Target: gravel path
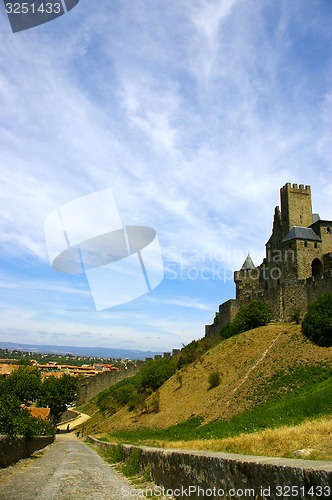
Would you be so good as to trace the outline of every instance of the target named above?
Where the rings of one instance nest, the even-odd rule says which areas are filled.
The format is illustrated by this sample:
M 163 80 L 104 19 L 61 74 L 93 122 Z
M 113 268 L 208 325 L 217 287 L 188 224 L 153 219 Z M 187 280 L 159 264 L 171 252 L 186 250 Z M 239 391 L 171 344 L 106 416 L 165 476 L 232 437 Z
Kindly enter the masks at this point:
M 41 453 L 41 457 L 24 460 L 2 472 L 0 476 L 0 500 L 30 500 L 34 499 L 61 500 L 79 500 L 83 499 L 90 500 L 120 500 L 124 498 L 138 498 L 129 482 L 109 465 L 93 450 L 70 433 L 57 435 L 55 443 L 47 447 L 46 451 Z
M 91 418 L 89 415 L 81 413 L 76 419 L 69 422 L 70 429 L 72 430 L 84 423 Z M 67 428 L 68 422 L 67 422 L 63 424 L 58 424 L 57 427 L 60 430 L 66 430 Z

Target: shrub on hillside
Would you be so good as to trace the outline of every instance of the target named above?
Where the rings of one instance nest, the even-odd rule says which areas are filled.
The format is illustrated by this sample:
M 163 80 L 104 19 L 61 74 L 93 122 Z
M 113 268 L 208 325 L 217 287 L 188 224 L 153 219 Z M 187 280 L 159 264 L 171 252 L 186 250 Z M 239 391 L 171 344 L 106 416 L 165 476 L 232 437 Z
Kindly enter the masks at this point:
M 300 324 L 302 317 L 302 310 L 300 308 L 296 307 L 294 307 L 291 316 L 291 321 L 297 323 L 295 324 Z
M 208 378 L 209 388 L 210 389 L 217 387 L 220 383 L 220 373 L 218 372 L 211 372 Z
M 160 358 L 146 364 L 142 368 L 137 375 L 140 385 L 141 390 L 143 390 L 147 393 L 151 393 L 155 391 L 174 374 L 175 370 L 175 362 L 173 358 Z
M 332 293 L 328 293 L 320 297 L 308 307 L 308 311 L 302 323 L 302 331 L 305 336 L 319 346 L 328 347 L 332 347 Z
M 272 311 L 269 305 L 265 302 L 257 300 L 253 300 L 247 304 L 243 305 L 239 310 L 234 320 L 231 324 L 231 333 L 234 334 L 243 332 L 257 327 L 264 326 L 270 322 L 272 318 Z
M 145 364 L 137 374 L 129 378 L 120 381 L 98 395 L 97 401 L 97 405 L 100 411 L 114 413 L 123 406 L 128 405 L 129 410 L 139 409 L 146 412 L 146 406 L 145 399 L 154 392 L 168 379 L 174 374 L 176 362 L 173 358 L 160 358 Z
M 183 346 L 180 355 L 177 356 L 176 361 L 176 368 L 179 370 L 188 364 L 192 363 L 198 359 L 206 352 L 212 347 L 220 340 L 217 335 L 211 338 L 209 337 L 204 337 L 198 340 L 194 340 L 188 344 Z

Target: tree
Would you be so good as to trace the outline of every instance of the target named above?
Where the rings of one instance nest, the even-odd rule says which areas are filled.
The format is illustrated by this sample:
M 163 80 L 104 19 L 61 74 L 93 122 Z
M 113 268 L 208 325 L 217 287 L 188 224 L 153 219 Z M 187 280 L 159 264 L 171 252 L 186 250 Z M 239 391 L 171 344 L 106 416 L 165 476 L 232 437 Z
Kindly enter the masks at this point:
M 137 376 L 140 382 L 141 389 L 145 390 L 147 392 L 153 392 L 159 388 L 166 380 L 172 376 L 175 371 L 175 361 L 171 358 L 161 358 L 154 360 L 142 367 L 140 371 Z
M 220 338 L 225 339 L 230 337 L 257 327 L 264 326 L 271 321 L 273 315 L 270 306 L 265 302 L 257 300 L 253 300 L 247 304 L 241 306 L 234 320 L 230 323 L 224 326 L 220 331 Z
M 15 369 L 0 386 L 0 389 L 3 394 L 11 394 L 17 397 L 20 403 L 28 404 L 36 400 L 40 391 L 41 383 L 41 379 L 39 370 L 31 366 L 23 365 L 16 369 Z
M 66 409 L 68 404 L 73 402 L 77 394 L 78 386 L 77 379 L 65 374 L 60 379 L 53 376 L 46 378 L 42 383 L 38 400 L 38 406 L 49 406 L 53 420 L 55 424 L 59 421 L 61 415 Z
M 271 321 L 272 317 L 272 312 L 270 306 L 265 302 L 257 300 L 254 300 L 244 305 L 239 309 L 235 319 L 232 324 L 232 329 L 236 331 L 236 333 L 240 333 L 257 327 L 264 326 Z
M 9 393 L 0 395 L 0 433 L 5 434 L 11 436 L 15 436 L 15 419 L 20 411 L 20 403 L 17 397 Z
M 302 323 L 302 331 L 305 336 L 316 344 L 323 347 L 332 347 L 332 293 L 327 293 L 320 297 L 310 305 Z
M 0 397 L 0 434 L 4 434 L 9 436 L 13 436 L 21 435 L 29 438 L 40 435 L 52 435 L 54 431 L 53 427 L 49 421 L 38 419 L 33 417 L 27 408 L 23 408 L 17 396 L 10 394 L 5 394 Z

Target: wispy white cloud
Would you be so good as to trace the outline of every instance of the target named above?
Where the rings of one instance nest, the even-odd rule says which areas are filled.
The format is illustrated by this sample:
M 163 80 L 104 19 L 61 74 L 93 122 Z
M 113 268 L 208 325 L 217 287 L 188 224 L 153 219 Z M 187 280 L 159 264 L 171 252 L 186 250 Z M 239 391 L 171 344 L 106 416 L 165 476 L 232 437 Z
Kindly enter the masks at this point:
M 24 290 L 36 297 L 35 318 L 40 314 L 40 330 L 47 331 L 39 307 L 49 310 L 52 318 L 56 317 L 63 335 L 85 330 L 77 316 L 81 306 L 87 325 L 96 325 L 86 291 L 67 276 L 54 275 L 54 291 L 50 278 L 43 230 L 44 218 L 61 204 L 99 189 L 112 187 L 124 224 L 149 225 L 157 230 L 166 264 L 174 261 L 180 268 L 187 269 L 194 265 L 199 269 L 215 261 L 228 272 L 240 266 L 249 249 L 257 262 L 262 258 L 272 222 L 274 206 L 279 203 L 279 189 L 286 181 L 311 184 L 314 209 L 327 217 L 331 194 L 331 57 L 329 53 L 331 12 L 324 3 L 255 1 L 232 0 L 134 1 L 116 0 L 106 7 L 103 2 L 83 2 L 69 14 L 46 26 L 22 34 L 0 33 L 0 155 L 1 181 L 0 252 L 2 265 L 14 279 L 21 271 L 23 277 L 12 287 L 22 287 L 16 303 L 23 302 Z M 166 322 L 151 317 L 151 302 L 142 300 L 134 305 L 139 334 L 135 335 L 135 326 L 123 327 L 129 315 L 123 310 L 113 311 L 112 321 L 123 334 L 112 338 L 119 342 L 132 338 L 139 344 L 144 324 L 154 337 L 172 335 L 198 335 L 203 326 L 189 321 L 177 328 L 178 315 Z M 195 321 L 207 321 L 205 305 L 212 299 L 197 287 L 172 289 L 173 299 L 164 290 L 175 284 L 165 281 L 157 293 L 155 304 L 163 318 L 171 309 L 181 314 L 192 305 L 202 313 Z M 26 327 L 33 332 L 39 325 L 29 322 L 24 314 Z M 61 295 L 72 298 L 66 306 L 61 302 Z M 35 281 L 34 293 L 28 283 L 33 277 Z M 38 306 L 44 285 L 45 300 Z M 193 252 L 201 257 L 193 264 Z M 214 309 L 219 304 L 216 291 Z M 138 319 L 140 307 L 145 313 Z M 107 339 L 107 327 L 101 333 Z M 99 321 L 107 321 L 107 313 Z

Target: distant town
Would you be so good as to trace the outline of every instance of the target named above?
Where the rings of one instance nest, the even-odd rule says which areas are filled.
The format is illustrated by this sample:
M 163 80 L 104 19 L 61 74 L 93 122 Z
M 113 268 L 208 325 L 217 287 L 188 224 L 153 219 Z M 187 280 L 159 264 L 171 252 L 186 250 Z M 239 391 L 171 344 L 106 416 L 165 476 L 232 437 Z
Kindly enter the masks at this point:
M 70 354 L 37 353 L 33 351 L 24 351 L 13 349 L 0 349 L 0 376 L 6 376 L 23 364 L 27 364 L 37 367 L 43 378 L 50 376 L 60 377 L 64 374 L 68 374 L 72 376 L 91 377 L 107 371 L 113 371 L 117 372 L 121 369 L 126 369 L 142 363 L 142 361 L 133 361 L 127 358 L 125 359 L 103 358 L 86 356 L 77 356 Z

